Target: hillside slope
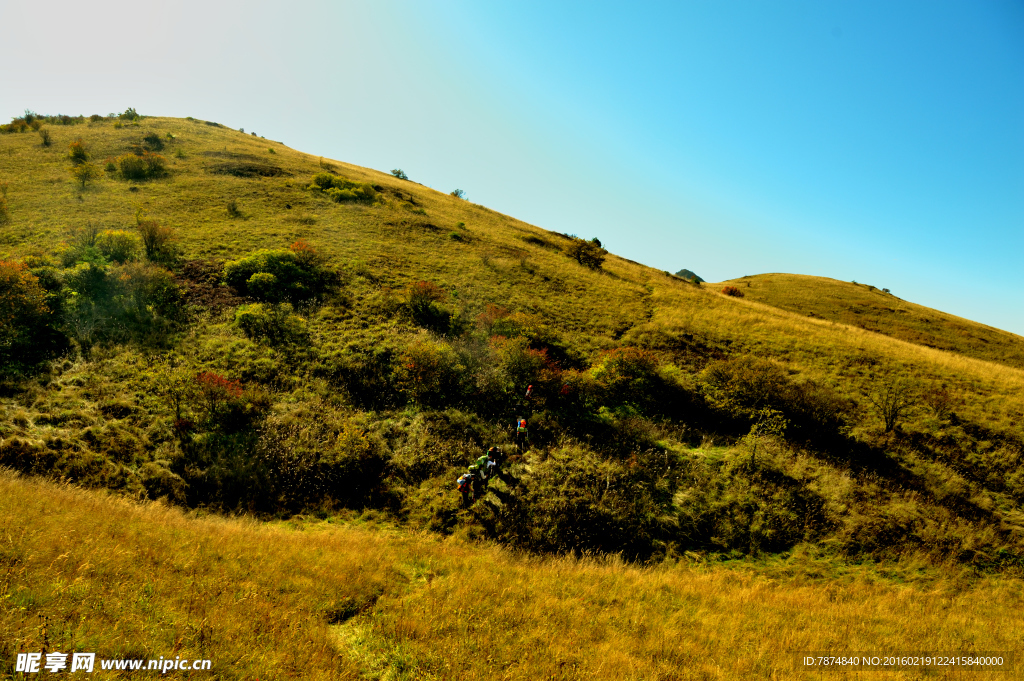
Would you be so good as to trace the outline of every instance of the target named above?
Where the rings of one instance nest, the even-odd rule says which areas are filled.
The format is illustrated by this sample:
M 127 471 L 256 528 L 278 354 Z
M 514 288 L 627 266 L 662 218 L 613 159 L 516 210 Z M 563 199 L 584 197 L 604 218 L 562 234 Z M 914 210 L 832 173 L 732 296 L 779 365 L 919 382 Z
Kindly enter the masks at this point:
M 1024 369 L 1024 338 L 1014 334 L 902 300 L 882 289 L 869 285 L 804 275 L 774 273 L 738 278 L 718 285 L 734 285 L 749 299 L 794 312 L 884 334 L 905 341 Z
M 408 180 L 291 150 L 283 145 L 201 120 L 137 117 L 49 122 L 50 147 L 29 129 L 0 135 L 7 218 L 0 231 L 3 318 L 18 321 L 0 330 L 0 465 L 182 505 L 274 517 L 373 508 L 401 522 L 447 534 L 469 531 L 536 552 L 609 551 L 646 560 L 689 551 L 727 555 L 778 553 L 809 544 L 837 555 L 881 559 L 914 547 L 939 561 L 958 560 L 982 569 L 1017 570 L 1024 565 L 1024 370 L 721 293 L 606 253 L 593 243 L 550 232 Z M 500 448 L 503 474 L 475 504 L 461 509 L 453 480 L 490 446 Z M 82 179 L 83 161 L 96 164 L 98 176 Z M 528 420 L 527 438 L 512 427 L 513 419 Z

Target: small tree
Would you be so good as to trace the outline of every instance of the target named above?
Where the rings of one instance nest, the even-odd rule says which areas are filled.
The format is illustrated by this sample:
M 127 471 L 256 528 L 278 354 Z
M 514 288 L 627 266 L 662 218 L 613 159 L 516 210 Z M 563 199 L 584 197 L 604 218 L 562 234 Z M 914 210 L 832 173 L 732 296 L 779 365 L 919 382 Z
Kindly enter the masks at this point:
M 162 256 L 168 255 L 174 234 L 172 228 L 161 226 L 156 220 L 143 220 L 141 210 L 136 216 L 138 229 L 147 257 L 151 261 L 156 261 Z
M 398 179 L 403 180 L 408 180 L 408 177 L 404 171 L 400 169 L 391 169 L 391 174 Z
M 464 190 L 459 189 L 455 189 L 449 194 L 452 196 L 459 199 L 465 199 L 466 197 Z
M 101 175 L 99 168 L 93 164 L 88 162 L 84 162 L 75 166 L 71 169 L 71 173 L 74 179 L 80 183 L 83 190 L 85 189 L 87 182 L 92 180 Z
M 907 383 L 901 380 L 897 380 L 886 384 L 869 396 L 869 400 L 884 423 L 886 433 L 892 432 L 909 409 L 915 402 L 913 390 Z
M 608 252 L 598 244 L 601 242 L 588 241 L 578 238 L 574 238 L 572 242 L 566 250 L 567 255 L 583 265 L 592 269 L 600 269 Z
M 44 127 L 38 131 L 41 141 L 42 146 L 47 147 L 51 146 L 51 135 L 49 129 Z

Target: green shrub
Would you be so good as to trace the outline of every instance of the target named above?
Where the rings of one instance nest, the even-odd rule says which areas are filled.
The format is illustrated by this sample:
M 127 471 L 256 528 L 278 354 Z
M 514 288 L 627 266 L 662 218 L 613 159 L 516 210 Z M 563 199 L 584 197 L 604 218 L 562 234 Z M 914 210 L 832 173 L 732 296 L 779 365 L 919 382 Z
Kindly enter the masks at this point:
M 774 362 L 744 355 L 736 359 L 715 361 L 709 364 L 701 374 L 701 387 L 709 403 L 727 413 L 748 417 L 761 408 L 781 405 L 784 400 L 784 396 L 789 384 L 788 378 L 784 369 Z
M 0 261 L 0 360 L 0 364 L 12 369 L 14 364 L 23 362 L 30 363 L 43 355 L 41 344 L 50 345 L 48 339 L 55 318 L 47 304 L 47 291 L 41 286 L 39 278 L 33 274 L 25 264 L 13 261 Z
M 464 190 L 460 189 L 455 189 L 449 194 L 458 199 L 465 199 L 466 197 Z
M 69 145 L 69 151 L 68 156 L 72 163 L 77 165 L 83 163 L 88 160 L 89 156 L 83 141 L 80 137 L 79 139 Z
M 451 317 L 450 313 L 436 304 L 446 300 L 446 294 L 443 289 L 433 282 L 425 281 L 419 281 L 412 284 L 408 287 L 407 306 L 414 322 L 419 325 L 442 333 L 448 330 Z
M 227 206 L 226 206 L 228 215 L 233 218 L 237 218 L 241 216 L 238 206 L 237 201 L 232 199 L 227 202 Z
M 51 136 L 49 129 L 45 128 L 41 128 L 38 132 L 41 139 L 42 146 L 47 147 L 51 146 L 52 141 Z
M 372 184 L 366 183 L 358 183 L 330 173 L 317 173 L 312 179 L 309 189 L 322 192 L 336 202 L 347 202 L 356 201 L 368 203 L 374 202 L 378 196 Z
M 132 233 L 121 230 L 106 230 L 96 238 L 96 246 L 105 257 L 110 261 L 122 264 L 135 258 L 139 245 L 138 238 Z
M 134 108 L 129 107 L 122 113 L 118 115 L 118 119 L 121 120 L 136 121 L 140 119 L 139 115 Z
M 172 243 L 174 236 L 174 232 L 171 228 L 162 226 L 156 220 L 144 220 L 139 212 L 136 217 L 138 230 L 145 250 L 147 259 L 154 262 L 165 259 L 172 254 Z
M 130 180 L 141 180 L 159 176 L 164 173 L 166 164 L 164 158 L 157 154 L 146 151 L 142 155 L 132 154 L 124 154 L 116 159 L 117 165 L 123 178 Z
M 6 196 L 0 196 L 0 224 L 7 224 L 10 220 L 10 215 L 9 211 L 8 202 Z
M 148 150 L 152 151 L 161 151 L 164 147 L 164 142 L 156 132 L 151 132 L 143 137 L 143 143 Z
M 566 255 L 581 264 L 592 269 L 600 269 L 606 257 L 608 252 L 601 246 L 599 241 L 588 241 L 574 237 L 573 236 L 571 244 L 566 248 Z
M 246 285 L 249 295 L 258 300 L 269 302 L 279 302 L 281 298 L 281 290 L 276 276 L 268 272 L 257 272 L 247 280 Z
M 338 276 L 334 271 L 322 264 L 305 242 L 296 242 L 289 250 L 275 250 L 263 249 L 238 260 L 227 262 L 224 272 L 226 282 L 241 293 L 258 297 L 257 293 L 250 291 L 249 282 L 253 275 L 260 273 L 274 275 L 277 299 L 295 302 L 322 295 L 338 285 Z M 260 277 L 256 286 L 266 286 L 270 281 Z
M 398 179 L 403 180 L 408 180 L 408 177 L 404 171 L 400 169 L 391 169 L 391 174 Z
M 292 313 L 292 307 L 286 303 L 281 305 L 257 303 L 241 306 L 236 310 L 234 324 L 248 337 L 255 340 L 264 340 L 272 344 L 284 344 L 301 342 L 307 335 L 305 324 L 301 317 Z
M 422 338 L 415 341 L 402 352 L 396 370 L 396 382 L 400 389 L 413 401 L 421 405 L 434 407 L 457 402 L 461 397 L 462 381 L 465 374 L 465 366 L 459 354 L 448 344 L 442 341 Z
M 118 168 L 123 178 L 130 180 L 146 179 L 146 166 L 144 161 L 141 157 L 134 154 L 127 154 L 120 156 L 116 160 Z

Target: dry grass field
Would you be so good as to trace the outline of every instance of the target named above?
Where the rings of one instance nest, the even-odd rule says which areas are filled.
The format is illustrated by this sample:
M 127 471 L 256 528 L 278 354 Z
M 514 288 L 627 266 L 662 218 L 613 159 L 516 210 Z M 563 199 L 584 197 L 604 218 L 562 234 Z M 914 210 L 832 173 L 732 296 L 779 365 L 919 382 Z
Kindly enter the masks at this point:
M 0 480 L 0 575 L 0 630 L 5 649 L 0 657 L 0 677 L 12 678 L 11 660 L 18 651 L 96 652 L 100 658 L 211 658 L 215 679 L 332 678 L 429 679 L 788 679 L 808 676 L 794 669 L 794 653 L 1020 652 L 1024 650 L 1023 587 L 1019 580 L 978 577 L 967 571 L 930 569 L 910 556 L 890 565 L 844 566 L 803 554 L 761 564 L 708 564 L 684 560 L 647 567 L 627 564 L 616 558 L 548 558 L 519 555 L 498 547 L 394 529 L 371 521 L 338 524 L 298 520 L 276 524 L 195 515 L 154 503 L 143 504 L 4 473 Z M 886 671 L 870 673 L 877 679 L 959 678 L 953 675 Z M 1015 674 L 971 672 L 963 678 L 1012 678 Z M 855 678 L 835 672 L 828 678 Z

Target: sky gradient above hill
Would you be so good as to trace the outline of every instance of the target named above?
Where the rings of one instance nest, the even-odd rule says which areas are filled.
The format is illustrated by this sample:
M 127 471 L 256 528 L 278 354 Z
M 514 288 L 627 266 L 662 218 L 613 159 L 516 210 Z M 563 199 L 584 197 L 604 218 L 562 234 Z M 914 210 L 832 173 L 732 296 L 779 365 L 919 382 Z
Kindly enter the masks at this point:
M 764 272 L 795 272 L 875 284 L 909 300 L 1021 334 L 1024 330 L 1024 9 L 1016 2 L 991 2 L 647 4 L 640 8 L 609 4 L 453 3 L 329 3 L 185 2 L 153 7 L 124 2 L 69 4 L 49 13 L 24 3 L 6 8 L 1 56 L 9 66 L 0 93 L 0 117 L 16 117 L 27 107 L 41 113 L 100 114 L 134 107 L 143 114 L 199 117 L 255 132 L 298 149 L 384 170 L 401 167 L 412 179 L 444 191 L 462 188 L 471 200 L 549 229 L 599 238 L 615 253 L 670 272 L 687 266 L 711 282 Z

